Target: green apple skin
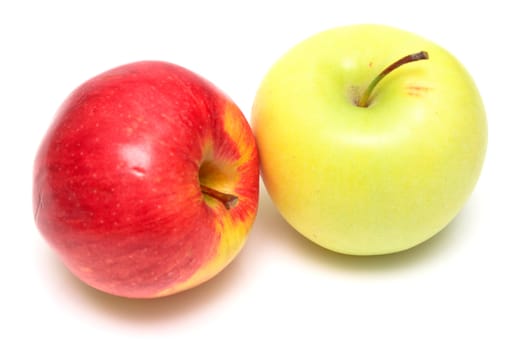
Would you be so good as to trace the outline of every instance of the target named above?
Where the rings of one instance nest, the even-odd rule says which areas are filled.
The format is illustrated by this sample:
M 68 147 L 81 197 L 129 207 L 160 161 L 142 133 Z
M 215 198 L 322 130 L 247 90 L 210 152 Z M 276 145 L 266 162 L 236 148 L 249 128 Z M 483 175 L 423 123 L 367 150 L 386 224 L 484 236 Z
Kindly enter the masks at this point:
M 331 29 L 317 34 L 296 45 L 275 63 L 260 85 L 252 109 L 252 123 L 259 147 L 262 177 L 269 195 L 286 221 L 311 241 L 336 252 L 357 255 L 379 255 L 406 250 L 428 239 L 443 229 L 460 211 L 475 187 L 483 165 L 487 143 L 487 124 L 483 103 L 474 81 L 459 61 L 443 48 L 417 35 L 391 27 L 376 25 L 354 25 Z M 402 57 L 423 50 L 428 52 L 429 60 L 412 62 L 398 68 L 382 79 L 373 92 L 367 107 L 360 107 L 355 103 L 374 77 L 390 64 Z

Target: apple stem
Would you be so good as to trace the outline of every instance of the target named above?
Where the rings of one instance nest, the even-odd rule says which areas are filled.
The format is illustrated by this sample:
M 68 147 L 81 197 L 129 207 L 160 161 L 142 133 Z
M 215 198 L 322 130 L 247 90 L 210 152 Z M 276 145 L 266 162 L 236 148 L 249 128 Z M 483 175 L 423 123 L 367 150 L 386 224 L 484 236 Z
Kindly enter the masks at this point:
M 397 68 L 404 64 L 421 60 L 427 59 L 430 57 L 426 51 L 421 51 L 416 53 L 408 55 L 396 61 L 383 70 L 380 74 L 375 77 L 359 100 L 357 104 L 360 107 L 367 107 L 371 94 L 376 86 L 384 77 Z
M 236 206 L 238 202 L 238 197 L 232 194 L 229 194 L 218 191 L 214 189 L 201 184 L 200 186 L 201 186 L 202 193 L 216 199 L 222 203 L 224 204 L 225 208 L 229 210 L 230 209 Z

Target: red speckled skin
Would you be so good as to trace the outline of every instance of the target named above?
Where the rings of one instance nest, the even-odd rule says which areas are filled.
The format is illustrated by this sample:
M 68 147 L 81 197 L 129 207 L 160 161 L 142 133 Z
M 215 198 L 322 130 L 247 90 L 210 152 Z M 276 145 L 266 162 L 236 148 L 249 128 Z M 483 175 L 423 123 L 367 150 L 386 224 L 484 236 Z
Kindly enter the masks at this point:
M 74 91 L 61 106 L 39 149 L 35 162 L 33 196 L 35 221 L 43 236 L 58 253 L 70 270 L 87 284 L 112 294 L 138 298 L 154 297 L 163 291 L 185 281 L 217 255 L 221 237 L 222 215 L 230 223 L 245 224 L 245 228 L 232 233 L 244 240 L 257 211 L 259 166 L 255 143 L 249 127 L 238 108 L 223 94 L 206 80 L 179 66 L 163 62 L 142 61 L 115 68 L 89 80 Z M 221 203 L 209 203 L 201 193 L 199 181 L 199 166 L 209 158 L 224 167 L 228 166 L 237 173 L 231 191 L 239 196 L 238 206 L 226 211 Z M 230 135 L 224 127 L 229 122 L 240 132 L 238 136 Z M 229 262 L 225 261 L 213 275 Z

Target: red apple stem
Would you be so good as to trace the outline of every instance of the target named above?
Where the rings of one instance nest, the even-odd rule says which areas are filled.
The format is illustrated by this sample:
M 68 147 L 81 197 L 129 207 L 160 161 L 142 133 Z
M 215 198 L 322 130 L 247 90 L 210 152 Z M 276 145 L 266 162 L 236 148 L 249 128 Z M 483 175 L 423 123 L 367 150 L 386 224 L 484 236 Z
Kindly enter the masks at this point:
M 201 184 L 200 186 L 201 186 L 202 193 L 216 199 L 222 203 L 225 207 L 228 210 L 236 206 L 238 202 L 238 197 L 232 194 L 225 193 L 218 191 L 214 189 Z
M 405 64 L 421 60 L 427 59 L 430 57 L 426 51 L 421 51 L 416 53 L 405 56 L 391 64 L 375 77 L 359 100 L 357 104 L 360 107 L 367 107 L 368 105 L 369 99 L 373 91 L 376 86 L 384 77 L 397 68 Z

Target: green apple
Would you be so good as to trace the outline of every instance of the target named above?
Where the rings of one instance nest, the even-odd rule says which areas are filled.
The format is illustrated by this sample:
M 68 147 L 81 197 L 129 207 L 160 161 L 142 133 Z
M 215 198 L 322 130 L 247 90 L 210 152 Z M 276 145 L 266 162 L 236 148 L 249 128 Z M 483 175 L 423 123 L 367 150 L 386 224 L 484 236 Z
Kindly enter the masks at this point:
M 483 165 L 487 142 L 487 125 L 483 103 L 474 81 L 460 62 L 447 51 L 429 40 L 399 29 L 378 25 L 354 25 L 331 29 L 317 34 L 296 45 L 275 63 L 262 82 L 256 96 L 252 111 L 252 123 L 259 147 L 262 176 L 270 196 L 283 217 L 300 233 L 315 243 L 336 252 L 358 255 L 372 255 L 396 252 L 411 248 L 438 233 L 459 213 L 475 186 Z

